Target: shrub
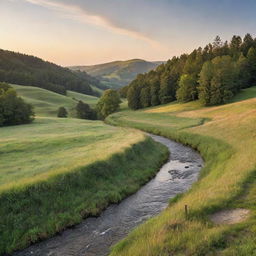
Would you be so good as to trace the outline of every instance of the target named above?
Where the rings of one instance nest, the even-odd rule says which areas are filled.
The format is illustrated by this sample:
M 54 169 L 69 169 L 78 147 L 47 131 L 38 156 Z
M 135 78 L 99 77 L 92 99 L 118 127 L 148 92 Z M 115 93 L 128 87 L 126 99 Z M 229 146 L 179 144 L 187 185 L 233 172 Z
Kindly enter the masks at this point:
M 58 110 L 58 112 L 57 117 L 62 118 L 66 118 L 68 116 L 68 112 L 67 111 L 64 107 L 60 107 Z
M 23 98 L 17 97 L 16 91 L 9 85 L 5 83 L 0 83 L 0 126 L 16 125 L 20 124 L 24 124 L 32 122 L 34 118 L 34 114 L 33 109 L 31 105 L 24 102 Z
M 76 107 L 77 116 L 78 118 L 83 119 L 96 120 L 97 118 L 97 114 L 95 110 L 91 108 L 88 104 L 81 101 L 79 101 Z

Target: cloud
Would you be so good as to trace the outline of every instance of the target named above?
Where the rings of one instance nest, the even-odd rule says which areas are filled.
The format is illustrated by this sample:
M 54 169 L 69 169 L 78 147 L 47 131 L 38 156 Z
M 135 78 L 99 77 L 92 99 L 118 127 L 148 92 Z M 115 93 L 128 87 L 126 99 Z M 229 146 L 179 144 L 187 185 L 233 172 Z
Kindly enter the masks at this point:
M 67 16 L 80 22 L 87 23 L 101 27 L 106 29 L 117 34 L 124 35 L 137 39 L 142 40 L 148 43 L 152 46 L 157 47 L 161 45 L 157 42 L 141 32 L 125 27 L 115 23 L 108 18 L 102 15 L 92 13 L 78 5 L 73 4 L 69 4 L 61 2 L 57 2 L 56 0 L 24 0 L 27 2 L 37 5 L 41 6 L 58 11 Z

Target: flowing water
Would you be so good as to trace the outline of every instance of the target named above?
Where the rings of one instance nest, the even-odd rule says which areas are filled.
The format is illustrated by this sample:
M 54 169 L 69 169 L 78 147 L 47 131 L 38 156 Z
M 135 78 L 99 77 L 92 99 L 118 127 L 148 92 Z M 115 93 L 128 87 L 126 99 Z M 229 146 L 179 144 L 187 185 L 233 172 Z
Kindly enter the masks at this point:
M 203 161 L 200 155 L 192 149 L 170 140 L 159 136 L 149 135 L 155 140 L 167 146 L 170 152 L 170 157 L 168 162 L 164 164 L 156 176 L 136 193 L 123 200 L 120 204 L 110 205 L 99 217 L 87 218 L 80 224 L 71 229 L 69 229 L 54 237 L 42 242 L 35 244 L 24 250 L 13 254 L 16 256 L 102 256 L 108 255 L 111 246 L 127 235 L 131 230 L 151 217 L 156 215 L 167 207 L 169 199 L 180 193 L 182 193 L 189 189 L 194 182 L 197 181 L 198 175 L 203 165 Z

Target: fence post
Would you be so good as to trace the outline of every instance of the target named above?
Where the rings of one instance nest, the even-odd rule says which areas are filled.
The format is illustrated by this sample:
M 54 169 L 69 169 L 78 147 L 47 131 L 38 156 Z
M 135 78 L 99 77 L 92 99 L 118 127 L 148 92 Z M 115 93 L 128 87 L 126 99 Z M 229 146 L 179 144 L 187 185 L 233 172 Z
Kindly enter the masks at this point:
M 187 221 L 188 219 L 188 205 L 185 205 L 185 217 Z

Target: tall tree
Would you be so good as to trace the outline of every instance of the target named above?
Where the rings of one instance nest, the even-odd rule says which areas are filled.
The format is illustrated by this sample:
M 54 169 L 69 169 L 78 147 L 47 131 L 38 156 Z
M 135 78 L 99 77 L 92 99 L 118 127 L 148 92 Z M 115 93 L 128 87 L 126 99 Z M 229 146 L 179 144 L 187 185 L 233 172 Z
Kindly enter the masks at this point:
M 252 34 L 247 33 L 244 38 L 243 40 L 242 47 L 241 46 L 244 56 L 246 56 L 250 48 L 254 46 L 254 41 L 251 35 Z
M 232 38 L 231 43 L 230 41 L 230 46 L 231 54 L 234 58 L 238 58 L 240 53 L 242 44 L 242 40 L 240 36 L 234 35 Z
M 249 86 L 250 80 L 250 66 L 248 60 L 244 55 L 245 54 L 241 53 L 237 62 L 238 74 L 238 83 L 239 89 L 242 88 L 247 88 Z
M 205 62 L 200 73 L 199 78 L 199 83 L 200 85 L 198 89 L 199 89 L 199 100 L 205 105 L 210 105 L 211 101 L 211 81 L 213 77 L 213 65 L 211 61 L 206 61 L 208 62 Z
M 117 91 L 112 89 L 107 89 L 103 94 L 97 104 L 97 110 L 100 117 L 101 118 L 105 119 L 107 116 L 115 112 L 119 109 L 120 105 L 121 102 L 120 97 Z
M 191 75 L 185 74 L 181 76 L 179 83 L 179 87 L 177 91 L 177 95 L 176 96 L 178 101 L 185 102 L 191 101 L 196 99 L 197 97 L 197 90 L 196 88 L 197 82 L 195 77 Z
M 249 86 L 252 86 L 256 84 L 256 48 L 252 47 L 251 47 L 248 52 L 247 57 L 247 58 L 249 65 L 250 78 L 249 81 Z

